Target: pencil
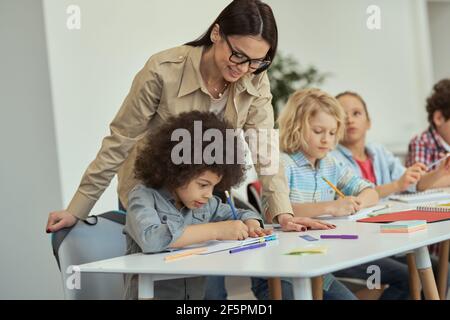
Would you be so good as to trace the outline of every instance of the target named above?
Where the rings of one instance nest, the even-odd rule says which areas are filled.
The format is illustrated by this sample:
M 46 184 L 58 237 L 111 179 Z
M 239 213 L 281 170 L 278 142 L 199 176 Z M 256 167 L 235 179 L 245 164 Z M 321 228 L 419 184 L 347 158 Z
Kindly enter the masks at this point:
M 444 157 L 435 161 L 427 166 L 427 170 L 429 171 L 430 169 L 438 164 L 444 160 L 447 159 L 448 155 L 449 157 L 450 155 L 448 152 Z
M 393 205 L 389 204 L 384 205 L 383 207 L 373 210 L 371 213 L 380 211 L 391 207 Z
M 225 196 L 226 194 L 227 201 L 230 206 L 232 211 L 234 221 L 235 220 L 237 220 L 237 215 L 236 210 L 234 206 L 228 191 L 225 191 Z
M 324 177 L 322 177 L 322 179 L 342 198 L 346 197 L 345 196 L 337 187 Z

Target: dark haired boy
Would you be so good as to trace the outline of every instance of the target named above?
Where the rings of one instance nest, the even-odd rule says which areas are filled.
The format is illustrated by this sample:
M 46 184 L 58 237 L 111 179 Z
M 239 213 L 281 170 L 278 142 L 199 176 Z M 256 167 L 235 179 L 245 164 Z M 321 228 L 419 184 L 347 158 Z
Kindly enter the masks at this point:
M 215 144 L 220 143 L 223 148 L 217 148 L 213 159 L 226 159 L 228 153 L 239 154 L 239 139 L 235 137 L 232 144 L 226 144 L 227 135 L 226 130 L 233 130 L 227 123 L 217 118 L 214 114 L 192 111 L 169 119 L 147 143 L 137 157 L 135 168 L 136 177 L 142 182 L 135 187 L 129 193 L 126 225 L 124 231 L 127 236 L 127 255 L 139 252 L 156 253 L 171 248 L 179 248 L 211 240 L 242 240 L 248 237 L 257 237 L 271 234 L 270 230 L 264 229 L 262 219 L 258 213 L 248 210 L 237 210 L 236 220 L 229 205 L 223 204 L 219 198 L 213 195 L 213 191 L 216 186 L 225 191 L 240 182 L 245 174 L 244 165 L 237 161 L 229 162 L 216 161 L 212 163 L 203 159 L 194 163 L 179 163 L 178 159 L 173 159 L 174 155 L 173 151 L 180 143 L 172 137 L 174 132 L 184 132 L 193 137 L 196 129 L 196 124 L 201 123 L 202 134 L 209 129 L 214 129 L 217 134 Z M 161 281 L 155 282 L 155 297 L 161 299 L 202 299 L 204 292 L 204 277 Z M 137 276 L 130 275 L 126 277 L 126 298 L 137 298 Z M 203 156 L 210 149 L 208 141 L 201 141 L 199 150 Z M 199 141 L 190 138 L 189 151 L 193 154 L 198 147 Z M 232 150 L 226 148 L 233 145 Z

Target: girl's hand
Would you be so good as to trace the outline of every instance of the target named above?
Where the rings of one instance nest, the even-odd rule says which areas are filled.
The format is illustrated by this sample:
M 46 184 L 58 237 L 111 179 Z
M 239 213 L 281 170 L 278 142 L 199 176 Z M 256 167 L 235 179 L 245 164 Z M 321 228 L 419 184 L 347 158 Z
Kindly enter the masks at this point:
M 278 220 L 283 231 L 305 231 L 308 229 L 327 230 L 336 228 L 336 226 L 332 224 L 325 222 L 305 217 L 294 217 L 289 214 L 283 214 L 278 216 Z
M 405 173 L 402 176 L 397 182 L 398 188 L 400 192 L 403 191 L 407 190 L 409 186 L 417 183 L 420 179 L 423 174 L 427 172 L 427 167 L 422 163 L 415 163 L 415 164 L 406 169 Z
M 248 231 L 249 237 L 254 237 L 252 238 L 261 237 L 272 234 L 272 230 L 268 229 L 265 229 L 261 228 L 259 221 L 254 219 L 250 219 L 245 221 L 244 222 L 247 227 L 248 227 Z
M 331 215 L 336 216 L 347 216 L 353 214 L 359 210 L 361 209 L 361 201 L 359 198 L 352 196 L 347 196 L 349 197 L 341 198 L 337 199 L 332 206 L 331 211 Z

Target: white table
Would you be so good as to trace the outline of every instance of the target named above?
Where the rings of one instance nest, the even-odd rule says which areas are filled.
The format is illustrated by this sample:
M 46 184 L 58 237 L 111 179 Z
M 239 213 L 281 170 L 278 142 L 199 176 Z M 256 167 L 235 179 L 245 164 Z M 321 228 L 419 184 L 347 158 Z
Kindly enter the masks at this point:
M 204 256 L 200 255 L 166 263 L 163 259 L 167 253 L 146 255 L 142 254 L 136 254 L 85 264 L 79 266 L 81 272 L 117 273 L 139 274 L 139 299 L 148 299 L 154 297 L 154 281 L 185 277 L 214 275 L 235 276 L 287 277 L 293 278 L 294 299 L 312 299 L 311 278 L 408 251 L 414 251 L 415 255 L 417 268 L 424 273 L 424 289 L 428 288 L 428 292 L 437 292 L 436 283 L 430 278 L 431 264 L 428 252 L 427 245 L 450 239 L 450 221 L 429 224 L 427 230 L 406 234 L 379 234 L 379 224 L 344 221 L 333 221 L 338 227 L 334 230 L 322 231 L 318 230 L 305 232 L 318 238 L 322 234 L 359 234 L 359 240 L 323 240 L 312 242 L 308 242 L 298 237 L 303 233 L 279 232 L 279 240 L 271 242 L 269 246 L 230 255 L 227 251 Z M 295 248 L 313 244 L 328 245 L 328 252 L 324 254 L 297 256 L 283 254 Z

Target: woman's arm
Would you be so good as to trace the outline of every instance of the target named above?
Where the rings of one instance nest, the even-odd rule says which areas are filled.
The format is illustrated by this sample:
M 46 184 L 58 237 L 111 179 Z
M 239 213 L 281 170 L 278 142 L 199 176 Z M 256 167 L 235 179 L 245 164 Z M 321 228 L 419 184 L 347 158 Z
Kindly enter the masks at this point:
M 267 143 L 267 147 L 257 147 L 256 150 L 251 150 L 252 154 L 257 160 L 255 164 L 255 168 L 257 172 L 263 188 L 263 199 L 264 207 L 273 222 L 278 222 L 277 216 L 281 214 L 289 214 L 290 217 L 285 216 L 283 220 L 285 223 L 281 225 L 284 230 L 296 230 L 297 220 L 293 219 L 293 212 L 289 197 L 289 190 L 286 178 L 283 164 L 281 162 L 279 151 L 279 139 L 277 130 L 274 130 L 274 118 L 272 102 L 272 95 L 270 89 L 270 83 L 267 75 L 266 71 L 254 77 L 252 81 L 260 96 L 255 97 L 249 108 L 244 126 L 244 131 L 255 130 L 258 135 L 265 135 Z M 304 227 L 299 224 L 299 228 Z

